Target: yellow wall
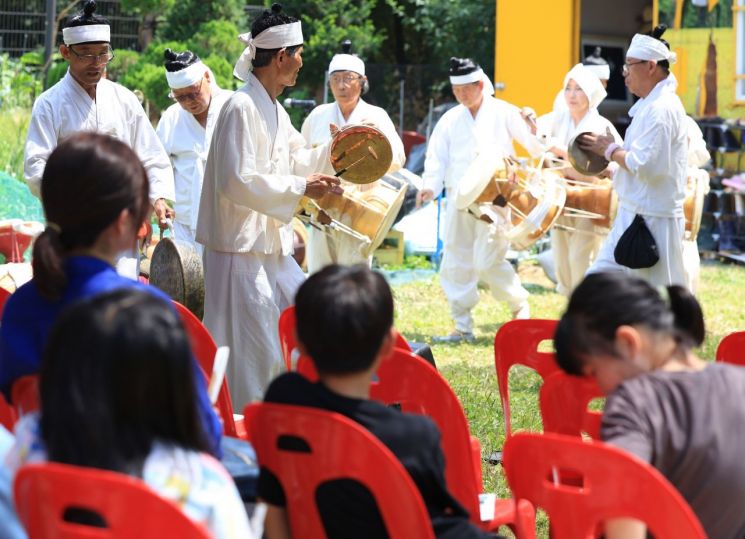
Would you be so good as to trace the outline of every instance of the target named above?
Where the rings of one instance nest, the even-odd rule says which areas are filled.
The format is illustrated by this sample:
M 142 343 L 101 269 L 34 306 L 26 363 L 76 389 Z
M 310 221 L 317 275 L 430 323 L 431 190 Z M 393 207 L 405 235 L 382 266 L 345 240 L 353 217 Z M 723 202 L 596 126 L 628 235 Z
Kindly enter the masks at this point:
M 719 116 L 726 118 L 741 117 L 745 112 L 745 107 L 735 103 L 735 31 L 731 28 L 718 28 L 712 29 L 697 28 L 689 29 L 668 30 L 665 35 L 671 46 L 678 53 L 679 61 L 672 66 L 679 83 L 678 93 L 688 113 L 697 116 L 696 99 L 700 84 L 701 76 L 705 65 L 709 36 L 711 32 L 717 51 L 717 99 Z
M 518 106 L 532 106 L 540 115 L 550 111 L 557 91 L 556 81 L 561 81 L 568 70 L 578 61 L 579 45 L 579 0 L 502 0 L 497 2 L 496 46 L 495 63 L 495 83 L 504 83 L 504 90 L 497 90 L 496 96 Z

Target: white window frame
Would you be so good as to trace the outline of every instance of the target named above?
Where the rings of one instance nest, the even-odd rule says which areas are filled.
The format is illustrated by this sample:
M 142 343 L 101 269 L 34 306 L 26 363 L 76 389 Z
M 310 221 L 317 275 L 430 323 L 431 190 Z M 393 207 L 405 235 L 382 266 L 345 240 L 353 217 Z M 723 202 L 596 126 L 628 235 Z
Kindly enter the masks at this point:
M 745 0 L 737 0 L 733 7 L 733 15 L 735 32 L 735 101 L 745 103 Z

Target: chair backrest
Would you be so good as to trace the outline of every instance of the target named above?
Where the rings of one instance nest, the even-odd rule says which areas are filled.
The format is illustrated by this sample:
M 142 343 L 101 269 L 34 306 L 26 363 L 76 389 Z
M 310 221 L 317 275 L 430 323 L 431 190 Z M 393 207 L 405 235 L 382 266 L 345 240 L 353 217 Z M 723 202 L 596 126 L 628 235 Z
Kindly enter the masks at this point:
M 212 373 L 214 359 L 217 346 L 206 327 L 188 308 L 178 302 L 173 302 L 183 322 L 190 339 L 192 350 L 208 381 Z M 218 394 L 217 405 L 223 424 L 224 431 L 227 436 L 239 437 L 233 415 L 232 403 L 226 379 L 225 378 Z
M 14 426 L 17 419 L 17 415 L 15 410 L 7 401 L 4 396 L 0 392 L 0 424 L 7 429 L 11 434 L 14 430 Z
M 523 365 L 535 370 L 544 380 L 551 374 L 559 370 L 553 352 L 542 352 L 537 349 L 543 340 L 552 340 L 558 321 L 554 320 L 530 319 L 506 321 L 495 334 L 494 349 L 496 374 L 505 424 L 505 433 L 508 438 L 511 434 L 511 420 L 509 396 L 509 370 L 514 365 Z
M 11 294 L 11 292 L 6 289 L 2 287 L 0 287 L 0 319 L 1 319 L 4 306 Z
M 719 344 L 716 351 L 716 361 L 729 363 L 738 365 L 745 366 L 745 331 L 738 331 L 725 336 Z
M 594 378 L 573 376 L 560 371 L 548 376 L 541 387 L 539 395 L 541 416 L 543 425 L 543 431 L 574 436 L 581 436 L 584 432 L 594 439 L 599 439 L 602 413 L 598 411 L 589 410 L 588 406 L 593 399 L 604 396 Z
M 391 355 L 382 362 L 370 387 L 370 398 L 388 405 L 394 405 L 405 412 L 429 416 L 439 428 L 441 435 L 441 442 L 446 464 L 445 472 L 448 489 L 464 508 L 472 515 L 479 516 L 478 496 L 483 490 L 480 471 L 481 463 L 473 453 L 468 423 L 459 400 L 447 382 L 430 363 L 409 351 L 396 348 Z M 302 357 L 298 360 L 297 371 L 311 380 L 318 380 L 318 375 L 310 358 Z
M 315 494 L 319 486 L 328 481 L 345 478 L 362 483 L 372 494 L 391 538 L 434 538 L 432 526 L 420 494 L 412 479 L 397 459 L 375 436 L 358 424 L 339 414 L 303 407 L 264 403 L 255 403 L 246 407 L 244 412 L 260 465 L 271 471 L 283 486 L 293 537 L 325 537 L 325 533 L 315 500 Z M 280 448 L 279 440 L 290 437 L 304 441 L 309 451 L 300 451 Z
M 578 438 L 552 434 L 518 433 L 506 440 L 504 466 L 508 482 L 515 498 L 529 500 L 535 507 L 544 509 L 548 515 L 553 539 L 583 539 L 594 537 L 597 525 L 608 519 L 619 517 L 636 518 L 646 523 L 654 537 L 684 537 L 689 539 L 706 538 L 705 534 L 697 518 L 678 491 L 653 467 L 622 450 L 597 441 L 583 441 Z M 562 472 L 571 472 L 570 476 L 581 475 L 581 484 L 563 484 L 554 480 Z
M 18 417 L 40 410 L 39 379 L 39 375 L 26 375 L 16 380 L 11 387 L 11 402 L 16 411 Z
M 292 359 L 293 352 L 297 347 L 297 343 L 295 335 L 296 317 L 295 306 L 293 305 L 286 308 L 280 315 L 278 324 L 278 328 L 281 350 L 287 372 L 293 370 Z M 404 337 L 396 331 L 395 334 L 395 347 L 411 351 L 411 347 Z M 311 379 L 317 379 L 317 375 L 311 375 Z M 306 371 L 307 374 L 313 374 L 309 371 Z
M 160 496 L 139 479 L 115 472 L 50 463 L 25 465 L 18 470 L 14 485 L 14 499 L 18 516 L 26 529 L 30 539 L 64 539 L 137 537 L 141 539 L 171 537 L 202 539 L 210 537 L 206 529 L 186 516 L 176 504 Z M 103 518 L 107 527 L 101 528 L 72 523 L 64 520 L 65 511 L 70 508 L 81 509 L 92 512 Z

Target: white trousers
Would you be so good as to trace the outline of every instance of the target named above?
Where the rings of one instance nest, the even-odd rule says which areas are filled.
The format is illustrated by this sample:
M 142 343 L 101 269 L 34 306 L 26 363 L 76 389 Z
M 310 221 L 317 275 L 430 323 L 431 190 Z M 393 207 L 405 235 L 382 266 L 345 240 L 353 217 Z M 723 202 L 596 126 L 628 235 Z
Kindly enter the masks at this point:
M 227 378 L 234 409 L 241 414 L 243 407 L 250 402 L 261 399 L 271 380 L 281 372 L 283 364 L 278 335 L 278 321 L 280 312 L 293 303 L 296 291 L 305 278 L 303 272 L 292 257 L 278 254 L 230 253 L 217 252 L 206 248 L 204 258 L 205 280 L 205 306 L 204 323 L 219 346 L 226 345 L 230 347 L 230 358 L 227 370 Z
M 574 231 L 563 230 L 555 228 L 551 229 L 551 245 L 553 254 L 555 273 L 557 281 L 557 292 L 568 297 L 574 289 L 583 279 L 602 243 L 603 237 L 595 233 L 596 227 L 591 219 L 570 217 L 562 217 L 557 220 L 557 224 L 578 229 Z
M 472 308 L 478 303 L 479 296 L 477 286 L 480 281 L 488 285 L 492 294 L 497 300 L 506 301 L 513 313 L 519 310 L 526 305 L 529 294 L 522 285 L 513 267 L 505 258 L 509 244 L 503 233 L 496 225 L 480 221 L 466 211 L 454 211 L 450 218 L 443 250 L 443 256 L 440 272 L 440 282 L 450 305 L 451 313 L 456 325 L 456 329 L 463 332 L 473 332 Z
M 351 265 L 358 264 L 371 264 L 371 257 L 364 256 L 360 250 L 366 245 L 356 238 L 337 230 L 329 230 L 328 234 L 311 226 L 309 233 L 307 256 L 308 273 L 313 274 L 328 265 L 333 264 Z
M 197 232 L 188 225 L 176 221 L 173 224 L 174 239 L 181 241 L 187 242 L 193 246 L 199 256 L 203 256 L 203 246 L 195 241 L 195 233 Z
M 665 286 L 673 284 L 689 287 L 689 275 L 684 263 L 683 242 L 685 227 L 685 217 L 660 217 L 644 216 L 645 222 L 657 244 L 659 256 L 659 260 L 652 268 L 631 269 L 616 263 L 614 255 L 614 251 L 620 237 L 632 222 L 636 214 L 620 206 L 617 215 L 610 233 L 601 248 L 595 261 L 586 273 L 609 272 L 618 271 L 638 276 L 647 280 L 654 286 Z

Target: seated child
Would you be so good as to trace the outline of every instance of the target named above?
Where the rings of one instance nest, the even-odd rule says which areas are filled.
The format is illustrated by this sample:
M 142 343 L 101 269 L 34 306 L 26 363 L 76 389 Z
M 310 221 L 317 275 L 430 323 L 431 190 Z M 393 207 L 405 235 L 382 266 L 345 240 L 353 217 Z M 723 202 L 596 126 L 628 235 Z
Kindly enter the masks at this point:
M 242 501 L 229 474 L 209 453 L 208 436 L 200 419 L 191 351 L 187 335 L 175 310 L 150 293 L 124 288 L 79 302 L 62 313 L 50 333 L 45 350 L 40 376 L 40 414 L 25 415 L 16 426 L 16 442 L 6 458 L 6 465 L 13 475 L 22 464 L 45 461 L 109 470 L 139 477 L 159 495 L 178 504 L 188 517 L 205 526 L 214 537 L 242 539 L 253 537 Z M 132 518 L 148 519 L 148 515 L 132 515 Z
M 300 350 L 312 358 L 321 380 L 315 384 L 296 373 L 286 373 L 276 378 L 266 392 L 264 401 L 313 407 L 340 413 L 360 423 L 381 440 L 403 464 L 419 489 L 430 515 L 436 536 L 440 538 L 491 537 L 469 523 L 468 515 L 448 491 L 444 475 L 444 459 L 440 444 L 440 434 L 434 423 L 427 417 L 404 413 L 369 399 L 369 389 L 372 378 L 382 359 L 391 353 L 394 343 L 392 292 L 383 276 L 361 265 L 349 267 L 331 265 L 312 275 L 300 288 L 296 296 L 297 336 Z M 368 491 L 357 482 L 345 480 L 336 482 L 317 497 L 319 510 L 328 538 L 357 537 L 387 537 L 384 525 Z M 262 469 L 259 481 L 259 496 L 268 506 L 265 530 L 268 538 L 290 537 L 282 485 L 268 470 Z
M 678 286 L 656 289 L 645 280 L 620 273 L 589 274 L 575 290 L 558 325 L 555 336 L 556 357 L 561 368 L 570 374 L 593 376 L 608 395 L 602 421 L 601 436 L 604 441 L 624 449 L 653 465 L 680 491 L 700 520 L 709 537 L 725 539 L 745 537 L 745 513 L 742 509 L 742 496 L 745 491 L 745 466 L 741 457 L 745 442 L 745 368 L 721 363 L 708 363 L 697 358 L 691 349 L 703 343 L 705 332 L 701 307 L 687 289 Z M 645 528 L 637 521 L 620 519 L 608 523 L 606 537 L 645 537 Z

